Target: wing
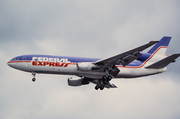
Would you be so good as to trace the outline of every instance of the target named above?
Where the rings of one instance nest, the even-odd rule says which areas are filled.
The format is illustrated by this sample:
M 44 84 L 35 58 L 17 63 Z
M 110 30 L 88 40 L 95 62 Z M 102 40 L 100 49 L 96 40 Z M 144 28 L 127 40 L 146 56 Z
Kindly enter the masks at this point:
M 100 71 L 105 71 L 106 68 L 110 68 L 111 70 L 111 75 L 115 76 L 119 73 L 119 69 L 114 65 L 119 65 L 120 63 L 124 66 L 128 65 L 128 64 L 142 56 L 143 55 L 139 52 L 142 51 L 155 44 L 159 42 L 160 41 L 150 41 L 150 42 L 146 44 L 136 48 L 123 53 L 117 55 L 106 59 L 104 59 L 94 62 L 94 64 L 100 66 L 101 68 L 97 70 Z

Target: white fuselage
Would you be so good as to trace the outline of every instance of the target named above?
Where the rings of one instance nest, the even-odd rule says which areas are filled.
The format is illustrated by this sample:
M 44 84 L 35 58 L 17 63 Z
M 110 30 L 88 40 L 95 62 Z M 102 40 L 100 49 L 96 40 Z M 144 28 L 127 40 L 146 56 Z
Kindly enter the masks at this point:
M 32 72 L 48 74 L 57 74 L 70 75 L 83 76 L 91 78 L 102 78 L 103 74 L 104 75 L 106 74 L 103 72 L 98 72 L 94 70 L 90 71 L 79 71 L 77 67 L 76 63 L 68 62 L 59 62 L 58 64 L 55 62 L 51 62 L 45 63 L 41 61 L 41 64 L 35 63 L 37 64 L 32 64 L 35 62 L 31 61 L 11 61 L 7 63 L 9 64 L 8 65 L 16 69 L 28 72 Z M 161 73 L 167 70 L 165 69 L 167 68 L 159 69 L 149 69 L 145 68 L 146 64 L 144 66 L 136 67 L 124 67 L 119 65 L 115 65 L 119 68 L 120 71 L 117 76 L 117 77 L 114 78 L 132 78 L 146 76 Z

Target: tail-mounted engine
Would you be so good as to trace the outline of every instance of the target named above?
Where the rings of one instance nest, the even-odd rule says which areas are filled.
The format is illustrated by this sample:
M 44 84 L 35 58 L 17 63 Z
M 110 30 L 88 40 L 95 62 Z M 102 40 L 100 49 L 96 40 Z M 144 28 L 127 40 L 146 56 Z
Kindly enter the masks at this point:
M 90 62 L 79 62 L 81 63 L 77 63 L 77 69 L 80 71 L 88 71 L 96 69 L 99 69 L 100 67 Z
M 68 79 L 68 85 L 71 86 L 77 86 L 86 85 L 90 83 L 88 79 L 77 77 L 71 77 L 69 78 Z

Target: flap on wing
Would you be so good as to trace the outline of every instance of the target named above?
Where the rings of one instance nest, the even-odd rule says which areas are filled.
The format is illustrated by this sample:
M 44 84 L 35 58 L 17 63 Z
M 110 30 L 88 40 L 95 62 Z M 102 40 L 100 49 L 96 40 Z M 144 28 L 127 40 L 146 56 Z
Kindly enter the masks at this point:
M 174 60 L 180 56 L 180 54 L 174 54 L 161 60 L 145 68 L 154 69 L 160 69 L 165 67 L 170 64 L 170 63 L 176 61 Z
M 128 64 L 142 56 L 143 55 L 139 52 L 131 54 L 119 61 L 123 66 L 129 65 Z M 117 63 L 118 63 L 118 62 L 117 61 Z

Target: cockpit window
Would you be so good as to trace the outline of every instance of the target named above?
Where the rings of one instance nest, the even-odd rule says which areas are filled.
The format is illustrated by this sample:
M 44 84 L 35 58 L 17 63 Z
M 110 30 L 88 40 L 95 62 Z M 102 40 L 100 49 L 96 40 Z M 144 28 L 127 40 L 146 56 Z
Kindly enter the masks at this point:
M 14 57 L 16 58 L 13 58 L 13 60 L 18 60 L 18 57 Z

